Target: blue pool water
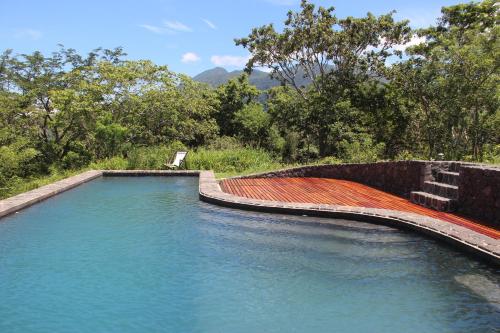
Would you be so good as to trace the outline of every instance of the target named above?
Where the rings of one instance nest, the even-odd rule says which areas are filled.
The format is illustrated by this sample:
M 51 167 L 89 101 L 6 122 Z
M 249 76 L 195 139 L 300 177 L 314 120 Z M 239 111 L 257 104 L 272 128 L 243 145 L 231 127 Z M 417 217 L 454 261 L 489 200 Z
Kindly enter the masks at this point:
M 435 242 L 416 235 L 386 227 L 356 222 L 253 213 L 221 208 L 200 202 L 197 196 L 197 178 L 120 178 L 98 179 L 0 220 L 0 332 L 371 332 L 487 332 L 500 330 L 500 309 L 499 272 Z

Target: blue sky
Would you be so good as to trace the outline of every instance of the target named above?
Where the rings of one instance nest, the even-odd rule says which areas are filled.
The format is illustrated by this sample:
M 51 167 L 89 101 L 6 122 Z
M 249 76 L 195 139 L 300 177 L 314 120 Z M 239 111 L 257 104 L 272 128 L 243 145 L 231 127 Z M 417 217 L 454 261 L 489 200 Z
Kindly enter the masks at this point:
M 0 0 L 0 51 L 10 48 L 16 53 L 28 53 L 39 50 L 47 54 L 57 49 L 58 43 L 85 53 L 100 46 L 107 48 L 123 46 L 130 59 L 150 59 L 158 64 L 167 65 L 173 71 L 194 75 L 204 70 L 218 66 L 231 70 L 242 68 L 248 55 L 245 49 L 234 45 L 233 38 L 246 37 L 253 27 L 273 22 L 277 28 L 281 27 L 288 10 L 299 8 L 300 0 L 130 0 L 72 0 Z M 414 27 L 427 26 L 434 23 L 440 12 L 441 7 L 455 4 L 459 1 L 437 0 L 404 1 L 400 0 L 348 0 L 328 1 L 318 0 L 312 2 L 325 6 L 335 6 L 338 17 L 365 15 L 369 11 L 378 15 L 395 9 L 397 19 L 409 19 Z

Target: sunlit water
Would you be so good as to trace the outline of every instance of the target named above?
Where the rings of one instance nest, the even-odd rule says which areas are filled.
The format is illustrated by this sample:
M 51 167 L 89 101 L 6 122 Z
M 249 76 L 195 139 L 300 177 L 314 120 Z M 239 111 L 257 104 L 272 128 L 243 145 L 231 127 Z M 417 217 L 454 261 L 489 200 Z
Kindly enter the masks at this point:
M 253 213 L 221 208 L 200 202 L 197 195 L 197 178 L 142 177 L 138 178 L 105 178 L 96 180 L 0 220 L 0 332 L 419 332 L 487 332 L 500 330 L 500 311 L 499 272 L 444 246 L 420 236 L 386 227 L 347 221 Z

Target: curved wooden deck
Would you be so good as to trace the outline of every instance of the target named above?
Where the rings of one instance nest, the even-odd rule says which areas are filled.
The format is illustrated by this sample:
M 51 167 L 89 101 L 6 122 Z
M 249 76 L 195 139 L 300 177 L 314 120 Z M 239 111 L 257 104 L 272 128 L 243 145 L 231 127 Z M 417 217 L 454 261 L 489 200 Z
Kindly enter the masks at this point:
M 454 214 L 435 211 L 412 203 L 408 200 L 359 183 L 345 180 L 320 178 L 234 178 L 224 180 L 220 184 L 222 190 L 233 195 L 255 199 L 288 202 L 293 202 L 336 205 L 388 209 L 419 214 L 462 226 L 495 239 L 500 239 L 500 231 L 484 225 L 477 221 Z

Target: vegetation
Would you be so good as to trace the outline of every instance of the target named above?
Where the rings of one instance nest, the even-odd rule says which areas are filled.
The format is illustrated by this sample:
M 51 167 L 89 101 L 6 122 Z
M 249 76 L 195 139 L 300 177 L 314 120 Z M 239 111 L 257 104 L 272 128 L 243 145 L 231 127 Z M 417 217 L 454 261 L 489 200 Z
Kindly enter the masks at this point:
M 277 32 L 272 24 L 256 28 L 246 37 L 234 41 L 251 52 L 247 73 L 255 66 L 268 67 L 277 85 L 263 92 L 250 84 L 248 74 L 238 76 L 215 88 L 145 60 L 136 61 L 126 60 L 122 49 L 97 49 L 84 56 L 62 46 L 49 56 L 38 53 L 15 55 L 11 49 L 0 55 L 0 197 L 4 197 L 88 168 L 113 169 L 161 169 L 177 149 L 190 149 L 185 167 L 193 169 L 214 169 L 221 176 L 262 171 L 300 163 L 368 162 L 384 159 L 435 158 L 440 152 L 448 159 L 498 163 L 500 159 L 499 67 L 500 63 L 499 32 L 499 10 L 495 1 L 487 0 L 443 8 L 438 25 L 413 31 L 406 21 L 396 22 L 391 13 L 377 17 L 369 13 L 361 18 L 337 18 L 334 8 L 317 7 L 304 0 L 300 11 L 288 13 L 284 29 Z M 403 51 L 403 44 L 415 40 L 421 41 Z

